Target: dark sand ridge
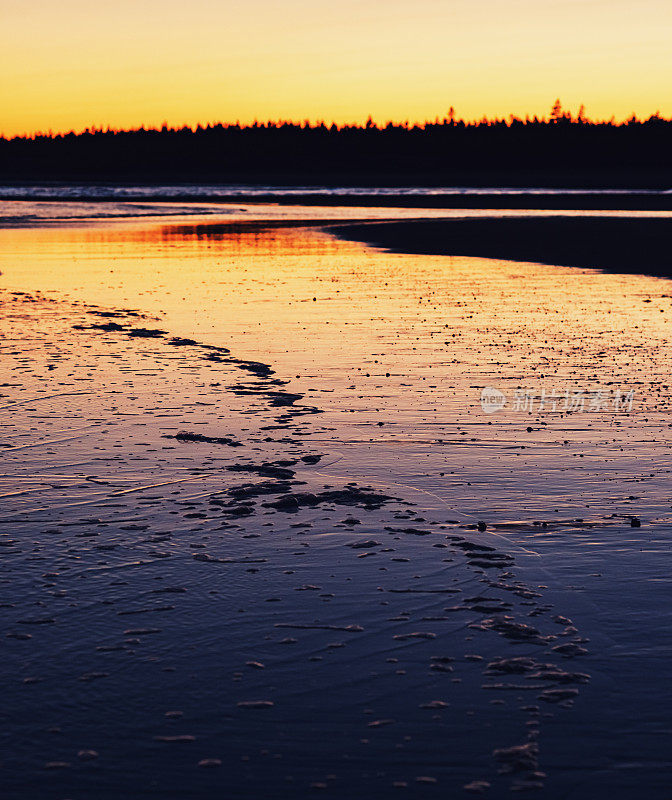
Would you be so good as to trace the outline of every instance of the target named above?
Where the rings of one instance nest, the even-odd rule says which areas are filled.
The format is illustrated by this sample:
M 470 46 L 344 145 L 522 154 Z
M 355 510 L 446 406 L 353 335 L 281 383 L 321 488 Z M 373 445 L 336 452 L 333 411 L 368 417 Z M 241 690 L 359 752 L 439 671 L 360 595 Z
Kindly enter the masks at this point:
M 331 229 L 337 236 L 402 253 L 482 257 L 568 266 L 600 268 L 604 270 L 672 277 L 672 218 L 599 217 L 576 217 L 550 216 L 540 217 L 428 220 L 339 225 Z

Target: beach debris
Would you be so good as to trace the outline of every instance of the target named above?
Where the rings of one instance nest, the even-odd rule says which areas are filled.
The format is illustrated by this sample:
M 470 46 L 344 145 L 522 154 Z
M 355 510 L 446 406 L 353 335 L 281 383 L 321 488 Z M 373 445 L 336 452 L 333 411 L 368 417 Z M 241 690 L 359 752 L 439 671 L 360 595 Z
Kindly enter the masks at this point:
M 367 726 L 370 728 L 378 728 L 394 724 L 396 723 L 396 720 L 391 718 L 387 718 L 383 719 L 379 719 L 369 722 Z
M 198 766 L 202 768 L 214 768 L 221 767 L 222 763 L 221 759 L 217 758 L 205 758 L 198 761 Z
M 426 703 L 420 704 L 419 708 L 426 709 L 442 709 L 447 708 L 450 704 L 447 702 L 440 700 L 433 700 Z
M 283 462 L 264 462 L 258 465 L 245 465 L 239 464 L 229 465 L 225 468 L 229 471 L 255 473 L 262 477 L 267 477 L 281 479 L 289 479 L 294 478 L 295 474 L 294 470 L 287 468 L 296 464 L 296 461 L 285 461 Z
M 538 758 L 539 750 L 538 745 L 534 742 L 530 742 L 523 745 L 519 745 L 506 748 L 498 748 L 493 751 L 494 758 L 502 764 L 501 772 L 508 773 L 535 771 L 538 767 Z
M 379 493 L 369 488 L 360 488 L 356 486 L 349 486 L 343 489 L 335 490 L 326 490 L 315 494 L 310 492 L 290 493 L 273 502 L 265 503 L 263 505 L 280 511 L 295 512 L 304 507 L 315 507 L 322 504 L 330 504 L 354 506 L 360 506 L 366 509 L 372 510 L 380 508 L 383 504 L 395 500 L 393 497 Z
M 192 339 L 179 337 L 173 337 L 166 343 L 173 346 L 194 346 L 199 345 L 197 341 Z
M 237 708 L 248 709 L 267 709 L 273 707 L 274 705 L 273 701 L 267 700 L 251 700 L 247 701 L 241 701 L 237 703 Z
M 482 794 L 492 786 L 488 781 L 480 780 L 476 780 L 464 785 L 463 788 L 465 791 L 477 794 Z
M 575 698 L 579 694 L 579 690 L 575 688 L 555 688 L 544 690 L 537 698 L 549 703 L 558 703 L 566 700 Z
M 268 559 L 262 558 L 243 557 L 241 558 L 217 558 L 204 553 L 197 553 L 192 556 L 194 560 L 209 563 L 229 564 L 252 563 L 266 563 Z
M 221 444 L 233 447 L 242 447 L 242 443 L 231 437 L 221 437 L 211 436 L 185 431 L 181 431 L 174 435 L 164 435 L 164 438 L 177 440 L 183 442 L 199 442 L 206 443 Z
M 167 332 L 164 330 L 158 329 L 138 328 L 134 328 L 127 331 L 127 335 L 130 337 L 141 338 L 159 338 L 165 336 Z
M 520 641 L 533 642 L 539 644 L 547 644 L 552 638 L 542 635 L 538 629 L 524 623 L 517 622 L 509 615 L 499 615 L 494 617 L 485 619 L 480 622 L 469 624 L 469 628 L 477 630 L 492 630 L 497 632 L 506 638 L 516 641 Z
M 192 735 L 160 735 L 153 737 L 154 741 L 165 743 L 190 743 L 195 741 L 196 737 Z
M 109 673 L 105 672 L 95 672 L 93 671 L 82 674 L 79 678 L 79 680 L 85 682 L 89 682 L 103 678 L 109 677 Z
M 499 658 L 489 662 L 486 667 L 485 674 L 526 674 L 530 679 L 550 681 L 561 683 L 587 683 L 590 679 L 589 674 L 568 672 L 554 664 L 540 662 L 531 657 L 514 657 L 510 658 Z
M 362 632 L 364 629 L 362 626 L 354 624 L 346 625 L 337 625 L 314 623 L 315 624 L 305 623 L 275 623 L 274 627 L 279 628 L 311 629 L 322 630 L 329 630 L 342 631 L 352 633 Z
M 566 642 L 552 647 L 552 651 L 558 653 L 563 656 L 568 658 L 587 654 L 588 650 L 575 642 Z
M 161 629 L 155 628 L 137 628 L 135 629 L 127 629 L 123 631 L 124 636 L 138 636 L 159 633 L 161 632 Z

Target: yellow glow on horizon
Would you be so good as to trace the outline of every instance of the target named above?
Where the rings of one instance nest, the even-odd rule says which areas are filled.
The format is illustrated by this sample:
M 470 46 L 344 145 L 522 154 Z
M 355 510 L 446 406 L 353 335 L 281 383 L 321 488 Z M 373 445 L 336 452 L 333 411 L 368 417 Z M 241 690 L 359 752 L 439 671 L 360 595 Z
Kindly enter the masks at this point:
M 6 135 L 111 126 L 116 128 L 204 123 L 218 121 L 282 119 L 363 122 L 366 118 L 420 121 L 444 116 L 452 104 L 460 117 L 546 115 L 556 96 L 575 112 L 582 103 L 591 117 L 647 116 L 656 111 L 672 116 L 672 4 L 663 0 L 544 0 L 386 0 L 343 0 L 338 4 L 324 0 L 219 0 L 124 0 L 94 4 L 80 0 L 4 0 L 0 21 L 0 132 Z

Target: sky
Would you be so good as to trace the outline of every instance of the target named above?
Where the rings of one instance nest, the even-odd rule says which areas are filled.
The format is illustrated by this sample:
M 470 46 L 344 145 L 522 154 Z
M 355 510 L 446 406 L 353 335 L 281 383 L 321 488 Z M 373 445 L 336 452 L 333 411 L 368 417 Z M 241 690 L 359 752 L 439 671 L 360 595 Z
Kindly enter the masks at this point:
M 420 121 L 442 117 L 452 105 L 459 117 L 546 115 L 557 96 L 573 112 L 583 103 L 590 117 L 672 114 L 672 1 L 664 0 L 324 0 L 14 0 L 0 0 L 0 133 L 6 135 L 107 126 L 173 125 L 286 118 L 346 122 L 363 121 L 371 114 L 376 121 Z

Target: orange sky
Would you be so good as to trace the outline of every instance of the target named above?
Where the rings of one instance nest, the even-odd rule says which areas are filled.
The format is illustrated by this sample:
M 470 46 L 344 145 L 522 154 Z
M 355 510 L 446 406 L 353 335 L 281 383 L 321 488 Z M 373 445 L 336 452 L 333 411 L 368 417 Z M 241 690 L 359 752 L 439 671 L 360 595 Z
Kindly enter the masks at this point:
M 648 115 L 657 110 L 672 116 L 672 2 L 666 0 L 364 0 L 115 0 L 2 0 L 0 23 L 0 130 L 5 136 L 47 129 L 58 131 L 111 124 L 116 127 L 151 125 L 280 118 L 362 121 L 371 113 L 376 120 L 422 120 L 443 116 L 451 104 L 460 116 L 546 114 L 556 96 L 574 111 L 583 102 L 590 117 Z

